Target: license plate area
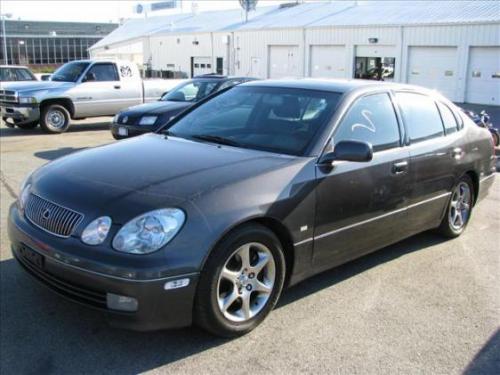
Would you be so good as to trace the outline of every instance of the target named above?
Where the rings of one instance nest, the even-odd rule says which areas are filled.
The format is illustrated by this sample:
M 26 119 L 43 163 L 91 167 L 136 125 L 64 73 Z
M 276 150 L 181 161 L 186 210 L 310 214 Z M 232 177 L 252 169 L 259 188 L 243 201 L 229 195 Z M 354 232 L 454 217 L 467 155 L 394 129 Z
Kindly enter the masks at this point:
M 22 258 L 38 268 L 42 269 L 44 265 L 44 256 L 29 248 L 24 245 L 21 245 L 19 249 L 19 253 Z
M 119 127 L 118 130 L 118 135 L 121 136 L 128 136 L 128 129 L 123 127 Z

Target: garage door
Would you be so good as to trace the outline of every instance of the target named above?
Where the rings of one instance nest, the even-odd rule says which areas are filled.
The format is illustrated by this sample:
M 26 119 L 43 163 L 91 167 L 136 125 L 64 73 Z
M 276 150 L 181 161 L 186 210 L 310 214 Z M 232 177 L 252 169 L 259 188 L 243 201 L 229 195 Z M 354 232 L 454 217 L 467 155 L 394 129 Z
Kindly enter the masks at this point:
M 211 58 L 209 57 L 193 57 L 192 60 L 192 64 L 193 64 L 192 68 L 193 76 L 196 76 L 200 75 L 213 73 L 213 70 L 211 64 Z
M 269 78 L 298 77 L 302 75 L 299 71 L 299 47 L 295 45 L 285 46 L 269 46 Z
M 311 45 L 310 50 L 310 58 L 309 73 L 310 77 L 325 78 L 345 78 L 345 67 L 346 63 L 345 46 L 326 45 Z
M 457 47 L 410 47 L 407 79 L 408 83 L 418 85 L 432 89 L 436 89 L 448 98 L 452 100 L 458 100 L 457 85 L 457 76 L 458 70 L 457 51 Z
M 500 105 L 500 47 L 472 47 L 470 50 L 467 76 L 466 97 L 466 102 L 471 103 L 483 104 Z

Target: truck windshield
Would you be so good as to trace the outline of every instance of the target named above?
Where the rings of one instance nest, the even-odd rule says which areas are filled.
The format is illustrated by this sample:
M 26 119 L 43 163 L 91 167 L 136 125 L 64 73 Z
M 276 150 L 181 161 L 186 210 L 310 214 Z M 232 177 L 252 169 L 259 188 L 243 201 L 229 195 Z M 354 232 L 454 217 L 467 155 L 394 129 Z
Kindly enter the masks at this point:
M 85 69 L 89 66 L 89 62 L 72 62 L 64 65 L 55 71 L 51 79 L 52 81 L 69 82 L 76 82 Z

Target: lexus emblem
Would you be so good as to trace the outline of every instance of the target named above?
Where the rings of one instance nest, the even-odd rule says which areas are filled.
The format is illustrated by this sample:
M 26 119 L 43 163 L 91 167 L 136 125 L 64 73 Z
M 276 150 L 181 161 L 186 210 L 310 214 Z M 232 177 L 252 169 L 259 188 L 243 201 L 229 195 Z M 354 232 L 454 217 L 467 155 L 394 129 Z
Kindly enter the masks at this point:
M 42 217 L 44 220 L 48 220 L 50 218 L 51 212 L 49 209 L 45 209 L 42 213 Z

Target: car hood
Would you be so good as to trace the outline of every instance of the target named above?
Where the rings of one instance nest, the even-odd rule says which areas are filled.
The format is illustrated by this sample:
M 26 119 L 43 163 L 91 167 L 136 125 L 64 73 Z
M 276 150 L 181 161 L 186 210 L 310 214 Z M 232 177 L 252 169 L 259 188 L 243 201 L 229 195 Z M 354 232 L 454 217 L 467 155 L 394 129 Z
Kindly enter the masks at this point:
M 160 207 L 178 207 L 201 198 L 204 194 L 253 177 L 277 170 L 301 158 L 258 151 L 198 142 L 156 134 L 148 134 L 143 136 L 71 154 L 46 165 L 32 175 L 32 191 L 44 198 L 86 214 L 95 215 L 103 212 L 115 212 L 118 217 L 120 212 L 127 211 L 127 217 Z M 114 216 L 114 222 L 121 222 L 120 218 Z
M 35 91 L 51 89 L 55 88 L 68 87 L 74 86 L 74 83 L 68 82 L 44 81 L 26 81 L 22 82 L 18 82 L 2 84 L 2 89 L 7 90 L 17 91 L 21 93 L 25 91 Z
M 178 112 L 186 108 L 190 107 L 193 103 L 185 102 L 163 101 L 156 101 L 149 103 L 143 104 L 131 107 L 121 113 L 125 115 L 133 115 L 154 114 L 159 115 L 171 112 Z

